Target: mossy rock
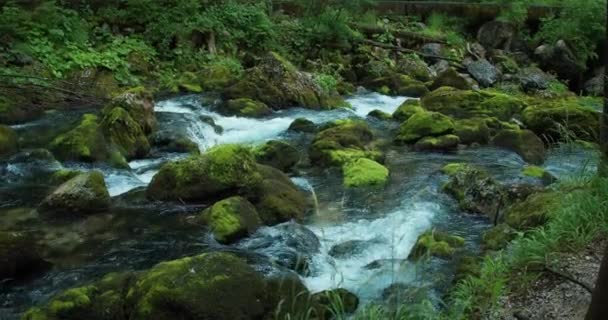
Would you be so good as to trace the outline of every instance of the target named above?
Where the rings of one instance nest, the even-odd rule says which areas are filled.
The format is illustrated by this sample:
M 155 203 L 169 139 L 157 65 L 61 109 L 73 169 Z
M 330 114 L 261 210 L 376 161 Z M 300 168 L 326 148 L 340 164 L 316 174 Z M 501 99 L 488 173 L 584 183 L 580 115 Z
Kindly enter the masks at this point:
M 242 238 L 255 232 L 261 224 L 260 219 L 254 206 L 247 200 L 239 196 L 235 196 L 217 202 L 211 207 L 206 210 L 201 214 L 201 218 L 204 223 L 209 226 L 216 240 L 221 243 L 226 244 L 234 242 Z
M 448 151 L 457 149 L 460 142 L 460 138 L 458 136 L 450 134 L 437 137 L 427 137 L 423 138 L 416 142 L 414 148 L 419 151 Z
M 301 156 L 299 150 L 288 143 L 282 141 L 272 140 L 259 147 L 254 151 L 257 163 L 271 166 L 283 171 L 290 171 L 300 160 Z
M 101 161 L 109 158 L 110 151 L 106 141 L 100 129 L 97 116 L 92 114 L 85 114 L 82 118 L 80 124 L 73 129 L 56 137 L 52 142 L 50 148 L 54 155 L 61 160 L 89 162 Z
M 486 91 L 460 90 L 449 87 L 442 87 L 433 91 L 422 98 L 421 104 L 425 109 L 442 113 L 458 119 L 463 119 L 493 117 L 503 121 L 507 121 L 527 107 L 526 101 L 500 93 Z
M 540 226 L 546 223 L 554 211 L 558 209 L 561 200 L 564 196 L 560 192 L 554 191 L 548 191 L 530 195 L 524 201 L 518 202 L 510 206 L 506 211 L 504 215 L 506 224 L 517 230 L 526 230 Z
M 417 112 L 400 126 L 398 134 L 395 140 L 398 143 L 414 143 L 424 137 L 430 136 L 434 137 L 452 133 L 454 130 L 454 121 L 449 117 L 437 112 Z
M 220 108 L 220 112 L 226 115 L 244 117 L 259 118 L 267 116 L 271 114 L 272 110 L 264 103 L 247 98 L 240 98 L 226 101 Z
M 364 158 L 362 158 L 346 163 L 342 168 L 344 179 L 344 186 L 348 188 L 366 187 L 373 186 L 381 186 L 387 184 L 389 177 L 389 170 L 382 165 L 372 160 Z
M 0 231 L 0 280 L 17 279 L 22 279 L 32 274 L 45 270 L 49 265 L 42 257 L 42 251 L 35 239 L 31 234 L 20 232 L 4 231 Z
M 434 90 L 441 87 L 450 87 L 461 90 L 468 90 L 472 89 L 472 85 L 467 78 L 460 74 L 453 68 L 449 68 L 439 74 L 433 82 L 430 89 Z
M 309 149 L 309 155 L 312 163 L 319 165 L 328 165 L 341 166 L 349 161 L 361 158 L 368 158 L 376 160 L 382 156 L 371 147 L 374 136 L 370 128 L 365 122 L 357 120 L 338 120 L 328 125 L 323 129 L 317 133 Z
M 550 173 L 546 170 L 544 168 L 532 165 L 529 165 L 524 168 L 522 172 L 523 175 L 528 177 L 540 179 L 543 183 L 544 185 L 548 185 L 557 181 L 557 178 Z
M 52 185 L 57 186 L 62 184 L 81 174 L 82 173 L 81 171 L 66 169 L 61 169 L 52 173 L 51 178 L 50 176 L 49 183 Z
M 199 154 L 200 152 L 198 144 L 193 141 L 185 135 L 179 133 L 175 133 L 171 130 L 164 130 L 162 131 L 158 131 L 156 132 L 148 138 L 152 145 L 156 148 L 161 151 L 167 152 L 186 153 Z
M 6 96 L 0 95 L 0 123 L 5 124 L 14 124 L 32 120 L 38 117 L 42 114 L 43 110 L 34 106 L 28 106 L 27 97 L 11 95 L 13 96 Z
M 465 240 L 461 237 L 449 235 L 450 234 L 440 231 L 434 230 L 430 230 L 419 236 L 415 245 L 409 255 L 408 257 L 416 260 L 426 256 L 431 256 L 443 258 L 449 258 L 460 248 L 464 246 Z
M 148 270 L 136 273 L 109 274 L 99 281 L 88 285 L 67 290 L 51 299 L 48 303 L 40 307 L 29 309 L 21 319 L 30 320 L 91 319 L 95 320 L 112 319 L 125 319 L 140 320 L 149 319 L 168 320 L 178 318 L 185 320 L 209 319 L 220 320 L 245 319 L 270 319 L 279 302 L 283 299 L 291 301 L 297 297 L 295 293 L 280 288 L 250 266 L 242 259 L 230 253 L 213 252 L 161 263 Z M 302 288 L 301 282 L 290 277 L 290 284 L 295 287 Z M 300 293 L 308 296 L 307 291 Z
M 486 119 L 474 118 L 476 119 L 466 119 L 455 121 L 455 127 L 454 134 L 460 138 L 460 142 L 467 145 L 475 143 L 483 144 L 487 144 L 490 139 L 490 128 L 488 127 Z
M 524 110 L 523 115 L 523 121 L 527 128 L 533 131 L 540 136 L 553 142 L 558 141 L 569 141 L 573 139 L 578 139 L 593 142 L 599 141 L 599 124 L 600 114 L 596 111 L 592 109 L 581 105 L 574 99 L 566 99 L 562 100 L 551 100 L 534 104 Z
M 514 229 L 507 224 L 502 223 L 483 233 L 482 240 L 482 247 L 486 250 L 490 250 L 497 251 L 506 248 L 509 243 L 516 238 L 517 235 Z
M 219 64 L 213 64 L 203 68 L 201 71 L 200 85 L 204 91 L 217 91 L 221 90 L 230 85 L 236 82 L 241 75 L 239 73 L 235 73 L 232 69 L 226 66 Z
M 493 138 L 492 143 L 493 145 L 513 151 L 520 155 L 524 161 L 534 164 L 541 164 L 544 162 L 546 155 L 546 149 L 542 140 L 533 132 L 529 130 L 511 130 L 508 129 L 499 131 Z
M 399 60 L 397 67 L 397 71 L 419 81 L 426 82 L 431 80 L 433 76 L 432 72 L 430 68 L 425 61 L 420 58 L 416 56 L 407 56 Z
M 315 123 L 307 119 L 303 118 L 296 118 L 290 125 L 288 129 L 288 131 L 295 132 L 299 132 L 312 133 L 316 131 L 317 127 Z
M 201 155 L 194 155 L 186 159 L 166 163 L 153 178 L 147 189 L 147 196 L 152 199 L 161 200 L 199 201 L 212 200 L 227 194 L 247 194 L 259 184 L 262 178 L 258 170 L 254 155 L 249 148 L 238 145 L 222 145 L 213 148 Z
M 109 114 L 117 107 L 121 108 L 127 111 L 133 120 L 138 123 L 142 131 L 146 135 L 150 134 L 157 128 L 157 120 L 154 111 L 154 101 L 152 93 L 143 87 L 135 87 L 125 91 L 113 99 L 102 111 L 102 116 Z
M 311 296 L 311 301 L 315 308 L 315 314 L 321 319 L 333 319 L 336 310 L 336 306 L 340 306 L 340 311 L 346 314 L 350 314 L 355 312 L 359 305 L 359 298 L 354 293 L 342 288 L 337 288 L 339 289 L 327 290 L 316 293 Z
M 150 152 L 150 144 L 139 123 L 136 122 L 126 110 L 120 107 L 115 107 L 105 114 L 101 122 L 101 127 L 105 135 L 107 141 L 117 148 L 120 153 L 128 160 L 132 159 L 143 158 Z
M 407 121 L 410 117 L 419 112 L 423 112 L 425 111 L 420 105 L 420 100 L 414 99 L 408 99 L 398 107 L 396 111 L 393 113 L 392 118 L 398 121 L 402 122 Z
M 258 165 L 258 169 L 263 178 L 262 182 L 258 184 L 255 193 L 249 199 L 255 206 L 264 225 L 273 225 L 292 220 L 302 220 L 309 209 L 309 203 L 303 191 L 296 186 L 286 174 L 275 168 L 263 165 Z
M 97 171 L 93 171 L 80 174 L 62 184 L 54 191 L 43 200 L 39 206 L 38 211 L 45 214 L 89 214 L 107 210 L 110 205 L 110 198 L 102 172 Z
M 183 72 L 180 76 L 177 81 L 177 86 L 171 89 L 171 91 L 176 92 L 181 92 L 202 93 L 203 91 L 201 84 L 201 80 L 199 76 L 195 73 L 191 72 Z
M 471 165 L 459 163 L 452 163 L 443 167 L 442 172 L 450 177 L 448 181 L 443 187 L 443 190 L 455 198 L 458 202 L 460 209 L 464 210 L 471 213 L 482 214 L 492 218 L 497 214 L 502 206 L 503 199 L 506 199 L 504 187 L 494 180 L 486 171 Z
M 14 130 L 7 126 L 0 125 L 0 158 L 12 155 L 18 151 L 18 140 L 17 135 Z
M 376 109 L 371 111 L 367 114 L 368 119 L 369 118 L 371 118 L 384 121 L 390 120 L 392 119 L 392 115 L 383 111 Z
M 423 82 L 413 79 L 407 75 L 393 74 L 392 75 L 380 77 L 366 82 L 365 85 L 371 89 L 384 94 L 389 94 L 405 96 L 416 98 L 421 97 L 430 92 Z

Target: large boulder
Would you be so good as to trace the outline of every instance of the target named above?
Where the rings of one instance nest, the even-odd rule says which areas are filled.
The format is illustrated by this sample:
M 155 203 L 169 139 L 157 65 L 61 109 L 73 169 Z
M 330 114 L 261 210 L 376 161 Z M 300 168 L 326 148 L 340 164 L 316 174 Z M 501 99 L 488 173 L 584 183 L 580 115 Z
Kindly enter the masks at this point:
M 452 133 L 454 129 L 454 121 L 449 117 L 437 112 L 417 112 L 400 126 L 398 134 L 395 139 L 397 143 L 414 143 L 424 137 L 430 136 L 435 137 Z
M 442 170 L 449 178 L 448 182 L 443 186 L 443 190 L 455 198 L 458 202 L 460 208 L 468 212 L 478 214 L 482 214 L 494 219 L 501 209 L 505 193 L 504 187 L 497 182 L 485 171 L 470 165 L 458 163 L 453 163 L 445 166 Z
M 86 286 L 70 289 L 54 297 L 46 305 L 31 309 L 24 314 L 23 319 L 27 320 L 42 319 L 127 319 L 138 320 L 151 319 L 166 320 L 173 319 L 177 316 L 183 320 L 211 319 L 220 320 L 247 319 L 268 319 L 272 317 L 280 301 L 297 301 L 296 294 L 308 296 L 308 292 L 295 277 L 286 278 L 282 276 L 284 287 L 276 280 L 266 278 L 243 260 L 232 254 L 217 252 L 213 252 L 161 263 L 146 271 L 135 273 L 109 274 L 99 281 Z M 297 288 L 298 292 L 290 287 Z
M 103 117 L 101 123 L 101 127 L 106 137 L 107 141 L 117 148 L 120 153 L 127 159 L 141 158 L 147 155 L 150 151 L 150 144 L 140 124 L 134 120 L 130 114 L 124 109 L 120 107 L 115 107 L 108 111 Z
M 80 124 L 71 130 L 56 137 L 51 144 L 50 149 L 59 160 L 67 160 L 88 162 L 92 162 L 105 160 L 110 157 L 110 151 L 99 125 L 99 119 L 96 115 L 90 114 L 85 114 L 82 118 Z
M 389 170 L 382 165 L 372 160 L 364 158 L 360 158 L 349 162 L 343 165 L 342 169 L 344 177 L 344 186 L 350 188 L 374 186 L 381 186 L 387 184 L 389 177 Z
M 29 234 L 20 232 L 0 231 L 0 281 L 8 279 L 19 279 L 40 271 L 42 271 L 48 267 L 48 263 L 41 258 L 41 251 L 34 238 Z
M 585 72 L 586 68 L 585 63 L 580 63 L 575 54 L 564 40 L 559 40 L 554 44 L 543 44 L 535 49 L 534 53 L 540 62 L 541 67 L 546 70 L 550 70 L 559 75 L 559 78 L 568 79 L 572 81 L 579 81 L 579 77 L 581 73 Z
M 431 256 L 443 258 L 449 258 L 455 253 L 457 249 L 463 247 L 465 242 L 463 238 L 458 236 L 453 236 L 445 232 L 434 230 L 430 230 L 419 236 L 414 247 L 412 249 L 408 258 L 414 259 L 416 260 L 426 256 Z
M 553 77 L 547 74 L 539 68 L 535 67 L 528 67 L 522 69 L 517 73 L 516 77 L 518 80 L 522 89 L 526 92 L 541 90 L 545 90 L 549 87 L 550 83 L 553 79 Z
M 398 61 L 397 70 L 398 72 L 406 75 L 414 79 L 419 81 L 426 82 L 432 80 L 433 72 L 425 61 L 418 57 L 414 55 L 409 55 Z
M 580 139 L 592 142 L 598 141 L 599 135 L 599 122 L 600 114 L 596 111 L 588 107 L 580 105 L 575 99 L 565 99 L 561 100 L 553 100 L 545 101 L 532 105 L 524 110 L 523 115 L 523 121 L 526 126 L 540 136 L 551 141 L 563 141 L 573 138 Z
M 529 130 L 511 129 L 506 129 L 498 132 L 492 139 L 492 144 L 496 146 L 510 150 L 515 152 L 521 156 L 523 160 L 533 164 L 541 164 L 544 162 L 546 154 L 546 149 L 542 140 L 533 132 Z
M 347 162 L 361 158 L 369 158 L 377 161 L 381 156 L 380 152 L 375 151 L 372 145 L 374 136 L 367 123 L 357 120 L 339 120 L 328 125 L 322 130 L 317 133 L 310 147 L 309 154 L 312 164 L 341 166 Z
M 17 152 L 18 146 L 17 136 L 14 130 L 7 126 L 0 125 L 0 158 L 3 157 L 9 156 Z
M 138 123 L 143 133 L 147 135 L 153 132 L 157 126 L 157 120 L 154 111 L 154 102 L 152 93 L 141 87 L 136 87 L 126 91 L 116 97 L 105 107 L 102 113 L 109 113 L 114 108 L 119 107 L 127 111 L 133 120 Z
M 459 90 L 448 87 L 442 87 L 428 94 L 421 99 L 421 105 L 428 110 L 442 113 L 449 116 L 459 119 L 494 117 L 500 120 L 506 121 L 510 120 L 512 116 L 520 112 L 527 106 L 523 100 L 504 94 L 485 91 Z
M 149 185 L 147 191 L 147 196 L 152 199 L 161 200 L 180 200 L 185 202 L 212 200 L 227 194 L 248 194 L 261 182 L 262 177 L 257 168 L 257 164 L 254 156 L 250 149 L 239 145 L 223 145 L 213 148 L 202 155 L 196 155 L 189 158 L 168 163 L 162 166 Z
M 487 123 L 486 119 L 480 118 L 474 118 L 470 119 L 464 119 L 455 121 L 455 127 L 454 134 L 460 139 L 460 143 L 468 145 L 474 143 L 483 144 L 487 144 L 490 139 L 490 129 Z
M 231 116 L 258 118 L 264 117 L 270 115 L 273 111 L 267 105 L 261 102 L 257 101 L 247 98 L 241 98 L 229 100 L 222 104 L 219 109 L 220 113 Z
M 369 81 L 365 82 L 366 87 L 387 94 L 391 94 L 411 97 L 415 97 L 415 98 L 423 96 L 429 92 L 429 91 L 423 82 L 414 79 L 409 76 L 400 74 L 392 74 L 392 75 L 375 78 Z
M 251 234 L 257 230 L 261 224 L 260 219 L 254 206 L 244 198 L 239 196 L 235 196 L 217 202 L 212 206 L 201 213 L 201 219 L 205 224 L 209 226 L 216 240 L 221 243 L 231 243 Z
M 317 129 L 317 127 L 315 123 L 307 119 L 303 118 L 297 118 L 289 125 L 288 131 L 295 132 L 314 133 Z
M 223 90 L 222 95 L 227 100 L 232 99 L 247 98 L 259 101 L 274 109 L 282 109 L 294 106 L 298 106 L 319 109 L 329 109 L 344 106 L 344 101 L 335 93 L 328 93 L 319 85 L 315 81 L 311 75 L 297 70 L 295 66 L 275 52 L 265 55 L 257 66 L 247 71 L 239 81 Z
M 464 76 L 459 73 L 453 68 L 449 68 L 444 71 L 438 74 L 437 78 L 435 79 L 430 87 L 433 91 L 434 90 L 441 87 L 450 87 L 462 90 L 468 90 L 472 89 L 472 85 L 468 79 Z
M 82 173 L 62 184 L 42 201 L 38 209 L 41 213 L 74 214 L 88 214 L 103 211 L 108 209 L 110 205 L 110 198 L 102 172 L 93 171 L 86 173 Z
M 480 28 L 477 35 L 477 41 L 487 49 L 498 49 L 509 50 L 514 37 L 516 34 L 517 29 L 515 25 L 509 22 L 499 20 L 495 20 L 486 23 Z
M 414 99 L 408 99 L 398 107 L 396 111 L 392 115 L 392 119 L 403 122 L 408 120 L 412 116 L 416 113 L 425 111 L 420 105 L 420 100 Z
M 293 146 L 288 143 L 282 141 L 272 140 L 259 147 L 254 152 L 258 163 L 271 166 L 286 172 L 293 168 L 301 159 L 300 152 Z
M 495 84 L 499 80 L 500 76 L 499 70 L 486 59 L 482 59 L 471 63 L 467 65 L 467 70 L 470 75 L 479 83 L 481 87 L 489 87 Z

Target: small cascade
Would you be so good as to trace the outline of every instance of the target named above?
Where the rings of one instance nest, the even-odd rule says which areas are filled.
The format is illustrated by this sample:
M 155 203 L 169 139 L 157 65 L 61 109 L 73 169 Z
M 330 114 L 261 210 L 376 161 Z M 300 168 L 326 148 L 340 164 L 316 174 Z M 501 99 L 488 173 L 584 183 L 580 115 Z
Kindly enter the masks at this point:
M 309 192 L 313 201 L 313 212 L 315 216 L 319 216 L 319 201 L 314 187 L 310 182 L 308 179 L 300 177 L 294 177 L 296 178 L 292 178 L 292 181 L 301 188 Z

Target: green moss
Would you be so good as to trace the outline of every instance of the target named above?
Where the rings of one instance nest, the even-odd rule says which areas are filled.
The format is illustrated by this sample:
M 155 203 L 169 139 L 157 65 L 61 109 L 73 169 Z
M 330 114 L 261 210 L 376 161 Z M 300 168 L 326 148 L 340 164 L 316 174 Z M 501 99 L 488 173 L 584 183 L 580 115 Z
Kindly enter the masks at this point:
M 392 118 L 391 114 L 375 109 L 377 110 L 372 110 L 372 111 L 368 113 L 367 117 L 374 118 L 380 120 L 388 120 L 392 119 Z
M 311 145 L 309 152 L 311 161 L 314 163 L 322 165 L 332 165 L 341 166 L 348 161 L 358 158 L 367 157 L 377 158 L 378 154 L 371 146 L 373 139 L 373 134 L 369 127 L 365 122 L 356 120 L 345 120 L 341 121 L 336 121 L 328 125 L 316 135 Z
M 247 98 L 240 98 L 227 101 L 221 109 L 221 112 L 228 115 L 234 115 L 244 117 L 252 117 L 257 118 L 266 116 L 272 113 L 272 110 L 264 103 Z
M 60 318 L 65 317 L 69 317 L 70 315 L 80 313 L 90 308 L 91 302 L 90 296 L 96 288 L 92 286 L 86 286 L 67 290 L 56 298 L 51 301 L 48 307 L 50 313 Z
M 451 133 L 454 131 L 454 123 L 452 119 L 440 113 L 434 112 L 417 112 L 400 126 L 398 134 L 396 138 L 396 142 L 401 143 L 413 143 L 426 136 L 439 136 Z
M 543 137 L 552 141 L 569 141 L 579 139 L 592 142 L 597 142 L 599 138 L 599 113 L 593 109 L 580 105 L 576 99 L 562 99 L 560 100 L 550 100 L 536 101 L 529 107 L 524 110 L 523 115 L 523 122 L 528 128 Z
M 282 141 L 272 140 L 257 148 L 254 152 L 257 163 L 263 164 L 271 166 L 283 171 L 287 171 L 293 168 L 301 159 L 300 152 L 294 146 Z
M 541 164 L 544 162 L 546 151 L 543 141 L 531 131 L 527 130 L 500 130 L 492 140 L 492 143 L 496 146 L 504 148 L 515 152 L 521 156 L 526 161 L 533 164 Z
M 471 167 L 467 164 L 463 163 L 451 163 L 446 165 L 442 168 L 442 172 L 450 176 L 454 176 L 461 172 L 470 168 Z
M 54 185 L 58 185 L 62 184 L 71 179 L 82 173 L 80 171 L 67 169 L 61 169 L 52 173 L 50 180 L 50 184 Z
M 455 135 L 444 135 L 437 137 L 426 137 L 419 140 L 415 145 L 415 149 L 418 150 L 423 151 L 427 150 L 432 151 L 445 151 L 452 150 L 457 148 L 460 142 L 460 138 Z
M 505 213 L 505 222 L 510 226 L 518 230 L 525 230 L 539 226 L 547 222 L 551 215 L 557 208 L 563 195 L 556 191 L 549 191 L 531 195 L 524 201 L 516 203 L 509 207 Z
M 457 249 L 464 246 L 465 240 L 461 237 L 449 235 L 447 233 L 435 230 L 431 230 L 422 234 L 418 239 L 414 247 L 410 253 L 410 257 L 414 259 L 418 259 L 425 256 L 432 256 L 446 258 L 451 256 L 455 253 Z
M 419 112 L 424 112 L 424 109 L 420 105 L 420 100 L 413 99 L 409 99 L 399 106 L 392 116 L 393 119 L 403 122 L 403 121 L 407 121 L 410 117 Z
M 195 93 L 202 93 L 203 89 L 200 83 L 201 82 L 198 75 L 192 72 L 184 72 L 179 78 L 177 88 L 173 88 L 172 92 L 173 91 L 183 91 Z
M 411 97 L 420 97 L 430 92 L 423 82 L 413 79 L 407 75 L 395 74 L 391 74 L 391 75 L 379 77 L 365 83 L 366 86 L 383 94 L 390 94 L 401 95 Z
M 290 125 L 288 129 L 288 131 L 299 132 L 304 132 L 311 133 L 316 131 L 316 124 L 313 122 L 307 119 L 303 118 L 296 118 Z
M 219 64 L 214 64 L 204 68 L 201 73 L 202 73 L 200 83 L 202 90 L 207 91 L 213 91 L 220 90 L 229 85 L 233 83 L 238 79 L 239 75 L 238 73 L 233 72 L 233 70 L 227 66 Z
M 98 116 L 91 114 L 85 114 L 82 119 L 79 125 L 70 131 L 60 135 L 52 141 L 50 148 L 54 155 L 61 160 L 71 160 L 87 162 L 92 162 L 107 159 L 109 152 L 108 147 L 98 124 Z
M 120 107 L 116 107 L 105 113 L 101 123 L 101 126 L 106 136 L 106 140 L 113 144 L 126 159 L 140 158 L 146 156 L 150 150 L 150 144 L 139 123 L 136 122 L 126 110 Z
M 490 137 L 490 129 L 487 124 L 487 119 L 481 119 L 477 118 L 475 119 L 469 119 L 459 120 L 455 122 L 455 127 L 454 134 L 460 138 L 461 143 L 466 144 L 478 143 L 481 144 L 488 144 Z
M 76 214 L 83 213 L 87 214 L 94 213 L 105 210 L 110 206 L 110 196 L 108 192 L 103 174 L 98 171 L 91 171 L 86 173 L 82 173 L 74 177 L 61 185 L 42 201 L 38 209 L 42 213 Z
M 256 211 L 252 204 L 242 197 L 233 197 L 219 201 L 210 208 L 206 210 L 202 213 L 202 219 L 210 227 L 215 239 L 221 243 L 230 243 L 254 232 L 260 226 L 260 220 Z
M 370 186 L 384 185 L 388 182 L 389 174 L 389 170 L 382 165 L 372 160 L 362 158 L 346 163 L 342 168 L 344 179 L 344 186 L 350 188 Z
M 2 157 L 14 154 L 18 149 L 18 142 L 17 135 L 14 130 L 7 126 L 0 125 L 0 157 Z
M 448 87 L 457 89 L 462 90 L 471 90 L 471 85 L 467 79 L 461 75 L 453 68 L 448 68 L 448 69 L 439 74 L 433 82 L 430 89 L 435 89 L 443 87 Z
M 514 239 L 516 238 L 516 232 L 508 225 L 503 223 L 496 226 L 483 233 L 482 240 L 482 245 L 484 249 L 489 250 L 495 250 L 495 251 L 503 249 Z
M 541 178 L 546 174 L 546 170 L 544 168 L 536 166 L 530 165 L 532 166 L 526 166 L 522 172 L 523 175 L 526 176 L 536 178 Z

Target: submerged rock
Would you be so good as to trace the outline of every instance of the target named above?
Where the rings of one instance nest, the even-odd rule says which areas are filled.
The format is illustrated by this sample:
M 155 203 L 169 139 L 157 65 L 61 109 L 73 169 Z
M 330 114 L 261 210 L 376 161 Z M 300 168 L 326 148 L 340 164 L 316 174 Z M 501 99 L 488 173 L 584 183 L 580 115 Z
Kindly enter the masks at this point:
M 296 118 L 290 125 L 287 131 L 312 133 L 316 131 L 317 127 L 315 123 L 307 119 L 303 118 Z
M 259 118 L 270 115 L 273 111 L 267 105 L 261 102 L 257 101 L 247 98 L 239 98 L 226 101 L 220 108 L 220 113 L 231 116 Z
M 429 136 L 434 137 L 452 133 L 454 129 L 454 122 L 449 117 L 437 112 L 417 112 L 400 126 L 398 134 L 395 140 L 399 143 L 413 143 L 421 139 L 421 138 Z
M 515 152 L 520 155 L 522 159 L 533 164 L 541 164 L 545 161 L 546 151 L 543 141 L 531 131 L 527 130 L 511 130 L 507 129 L 499 131 L 493 138 L 491 143 L 495 145 Z
M 331 256 L 335 258 L 342 259 L 350 257 L 355 256 L 363 251 L 371 245 L 373 241 L 365 240 L 350 240 L 333 246 L 328 253 Z
M 255 150 L 255 156 L 258 163 L 271 166 L 283 171 L 289 171 L 301 160 L 300 152 L 294 147 L 288 143 L 276 140 L 271 140 Z
M 457 236 L 453 236 L 441 231 L 431 230 L 420 235 L 408 257 L 414 259 L 419 259 L 425 256 L 431 256 L 443 258 L 447 258 L 453 255 L 457 249 L 463 247 L 465 242 L 463 238 Z
M 445 166 L 442 171 L 450 177 L 449 181 L 443 186 L 443 190 L 454 197 L 458 201 L 459 207 L 463 210 L 473 213 L 482 214 L 495 219 L 505 200 L 505 192 L 503 186 L 497 183 L 487 172 L 470 165 L 458 163 L 453 163 Z
M 389 176 L 389 170 L 385 167 L 375 161 L 365 158 L 361 158 L 348 162 L 343 165 L 342 169 L 344 177 L 344 186 L 350 188 L 374 186 L 379 186 L 384 185 L 388 182 Z
M 448 151 L 457 149 L 461 139 L 457 136 L 452 134 L 436 137 L 427 137 L 423 138 L 417 142 L 414 146 L 415 149 L 419 151 Z
M 49 266 L 48 262 L 44 261 L 41 255 L 41 251 L 34 238 L 28 234 L 20 232 L 0 231 L 0 280 L 14 279 L 20 279 L 44 270 Z
M 14 130 L 7 126 L 0 125 L 0 158 L 3 157 L 9 156 L 17 152 L 18 148 L 18 144 L 17 135 Z
M 211 207 L 204 211 L 201 215 L 201 220 L 210 227 L 215 239 L 222 244 L 231 243 L 255 232 L 261 224 L 260 219 L 254 206 L 244 198 L 237 196 L 218 201 Z
M 88 214 L 103 211 L 108 209 L 110 205 L 110 198 L 102 172 L 93 171 L 92 172 L 82 173 L 62 184 L 52 193 L 44 199 L 39 206 L 38 210 L 43 213 L 72 214 Z

